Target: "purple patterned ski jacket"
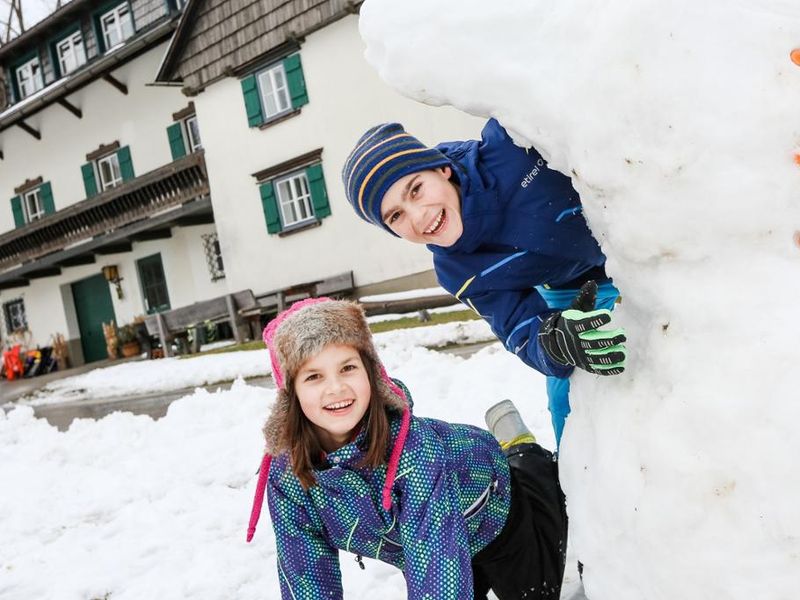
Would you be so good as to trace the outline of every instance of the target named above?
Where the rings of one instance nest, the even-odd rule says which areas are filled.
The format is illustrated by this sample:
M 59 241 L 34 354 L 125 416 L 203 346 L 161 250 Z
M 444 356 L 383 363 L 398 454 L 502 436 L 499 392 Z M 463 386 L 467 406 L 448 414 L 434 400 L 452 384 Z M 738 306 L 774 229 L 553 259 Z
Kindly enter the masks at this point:
M 381 498 L 387 468 L 359 468 L 365 434 L 327 456 L 326 466 L 314 472 L 318 483 L 305 492 L 291 470 L 287 453 L 275 456 L 269 469 L 267 498 L 276 538 L 279 580 L 283 600 L 343 599 L 338 549 L 380 560 L 404 570 L 409 600 L 468 600 L 473 598 L 472 557 L 498 536 L 505 523 L 511 499 L 509 467 L 500 446 L 490 433 L 479 428 L 412 416 L 392 487 L 390 510 L 383 510 Z M 391 441 L 396 441 L 401 423 L 401 414 L 390 411 Z

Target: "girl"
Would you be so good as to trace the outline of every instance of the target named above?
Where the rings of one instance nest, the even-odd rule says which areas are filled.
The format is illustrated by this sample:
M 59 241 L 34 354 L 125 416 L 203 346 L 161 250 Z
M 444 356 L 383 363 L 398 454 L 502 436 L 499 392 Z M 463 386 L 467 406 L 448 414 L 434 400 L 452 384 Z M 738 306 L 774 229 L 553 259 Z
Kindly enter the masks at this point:
M 559 598 L 568 533 L 563 500 L 552 455 L 534 443 L 518 445 L 505 452 L 489 432 L 475 427 L 412 416 L 410 394 L 401 382 L 389 379 L 377 355 L 362 309 L 355 303 L 319 298 L 299 302 L 273 320 L 264 331 L 278 391 L 276 402 L 263 430 L 268 448 L 262 463 L 247 539 L 252 540 L 266 489 L 276 539 L 279 580 L 283 600 L 343 599 L 337 550 L 354 553 L 362 569 L 361 556 L 368 556 L 396 566 L 404 571 L 409 600 L 450 600 L 485 599 L 490 588 L 501 600 Z

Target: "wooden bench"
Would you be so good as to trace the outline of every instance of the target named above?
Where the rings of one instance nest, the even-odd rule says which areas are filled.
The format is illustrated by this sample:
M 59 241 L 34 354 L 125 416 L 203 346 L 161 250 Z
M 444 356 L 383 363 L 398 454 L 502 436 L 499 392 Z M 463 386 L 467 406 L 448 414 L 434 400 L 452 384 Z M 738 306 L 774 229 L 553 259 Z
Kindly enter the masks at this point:
M 382 301 L 359 301 L 368 316 L 399 313 L 399 314 L 417 311 L 421 313 L 429 309 L 454 305 L 460 303 L 454 296 L 444 293 L 443 294 L 403 299 Z
M 256 300 L 256 306 L 239 311 L 243 317 L 250 320 L 252 331 L 260 330 L 260 316 L 266 314 L 277 314 L 293 303 L 310 297 L 347 295 L 354 290 L 354 281 L 352 271 L 348 271 L 322 280 L 311 281 L 272 291 L 259 295 Z
M 257 302 L 252 290 L 248 289 L 231 294 L 193 303 L 193 304 L 147 316 L 144 321 L 149 335 L 158 337 L 162 344 L 165 356 L 171 356 L 171 342 L 177 337 L 208 322 L 216 323 L 229 322 L 233 330 L 236 343 L 243 343 L 248 335 L 248 328 L 243 314 L 257 306 Z

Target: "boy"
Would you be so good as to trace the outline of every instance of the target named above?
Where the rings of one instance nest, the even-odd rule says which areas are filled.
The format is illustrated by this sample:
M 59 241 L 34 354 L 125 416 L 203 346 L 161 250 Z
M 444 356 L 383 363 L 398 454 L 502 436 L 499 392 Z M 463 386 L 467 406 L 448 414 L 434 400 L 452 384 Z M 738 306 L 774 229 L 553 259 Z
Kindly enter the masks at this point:
M 484 318 L 507 349 L 547 376 L 549 407 L 558 446 L 569 409 L 569 377 L 575 366 L 595 374 L 612 375 L 623 372 L 626 354 L 624 331 L 597 329 L 610 321 L 610 311 L 619 294 L 604 271 L 605 258 L 583 217 L 580 199 L 569 178 L 549 168 L 535 148 L 518 148 L 497 121 L 491 118 L 483 129 L 481 141 L 449 142 L 429 149 L 394 122 L 373 127 L 363 135 L 345 163 L 342 176 L 348 200 L 361 218 L 411 242 L 426 244 L 434 256 L 434 268 L 441 286 Z

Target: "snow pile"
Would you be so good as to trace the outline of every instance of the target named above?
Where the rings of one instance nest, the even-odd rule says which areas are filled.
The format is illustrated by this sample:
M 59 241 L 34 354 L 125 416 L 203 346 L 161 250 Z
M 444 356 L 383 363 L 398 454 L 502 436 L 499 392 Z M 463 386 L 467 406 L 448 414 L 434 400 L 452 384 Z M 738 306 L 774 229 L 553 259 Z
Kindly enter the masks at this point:
M 166 600 L 273 599 L 279 597 L 274 538 L 266 510 L 253 543 L 245 544 L 245 534 L 256 481 L 255 473 L 263 447 L 260 428 L 274 400 L 274 391 L 237 381 L 230 390 L 211 394 L 202 390 L 171 404 L 165 417 L 158 420 L 118 412 L 99 421 L 78 420 L 63 434 L 34 416 L 31 407 L 19 407 L 5 416 L 0 410 L 0 516 L 0 596 L 5 600 L 161 599 Z M 553 438 L 546 406 L 543 378 L 525 367 L 496 343 L 466 360 L 414 346 L 384 350 L 381 354 L 389 373 L 404 380 L 414 394 L 416 413 L 482 425 L 484 411 L 493 403 L 507 397 L 514 400 L 542 444 L 552 447 Z M 361 572 L 352 555 L 343 554 L 341 561 L 347 599 L 405 600 L 404 578 L 396 569 L 365 558 L 366 570 Z M 579 586 L 574 571 L 567 588 Z
M 271 374 L 271 367 L 267 350 L 254 350 L 223 353 L 183 358 L 173 358 L 125 363 L 54 381 L 37 392 L 35 397 L 26 403 L 34 406 L 59 402 L 153 394 L 201 386 L 243 378 L 261 377 Z M 437 348 L 453 344 L 466 344 L 495 340 L 486 322 L 477 321 L 454 322 L 403 330 L 388 331 L 374 335 L 377 348 L 400 347 L 415 345 Z
M 169 358 L 131 362 L 93 370 L 83 374 L 53 381 L 39 391 L 30 404 L 36 405 L 73 400 L 150 394 L 234 380 L 239 377 L 246 378 L 269 375 L 271 371 L 268 354 L 265 350 L 231 352 L 206 355 L 190 358 Z
M 792 157 L 800 148 L 800 68 L 789 60 L 790 50 L 800 46 L 800 4 L 793 0 L 677 0 L 673 2 L 507 1 L 490 7 L 476 0 L 367 0 L 361 11 L 361 31 L 367 45 L 367 57 L 384 79 L 407 95 L 432 104 L 450 104 L 476 114 L 496 116 L 521 144 L 533 143 L 557 169 L 572 176 L 593 230 L 609 258 L 608 267 L 624 296 L 615 320 L 628 329 L 630 356 L 627 374 L 609 381 L 580 373 L 573 378 L 573 408 L 562 447 L 562 475 L 568 496 L 574 546 L 586 566 L 585 588 L 590 599 L 791 598 L 800 584 L 800 472 L 792 461 L 800 452 L 800 438 L 794 430 L 800 418 L 796 378 L 796 306 L 800 288 L 800 170 Z

